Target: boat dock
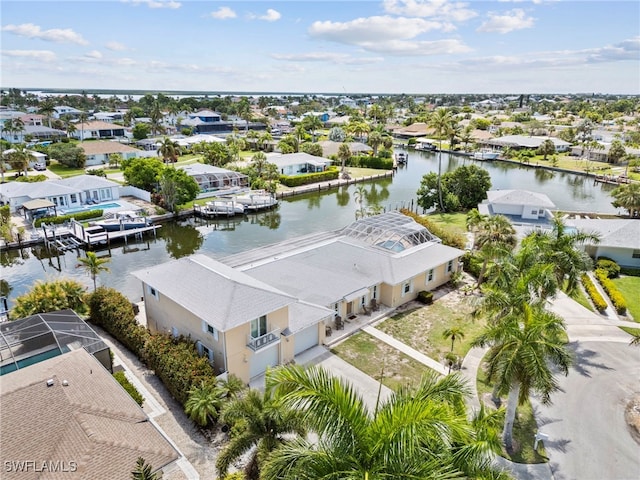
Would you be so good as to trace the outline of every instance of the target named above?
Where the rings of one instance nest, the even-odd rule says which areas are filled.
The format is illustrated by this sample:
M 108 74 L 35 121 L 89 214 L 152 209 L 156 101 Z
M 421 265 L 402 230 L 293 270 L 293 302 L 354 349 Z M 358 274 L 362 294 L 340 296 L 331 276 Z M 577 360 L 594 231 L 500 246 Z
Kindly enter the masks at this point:
M 143 227 L 131 229 L 124 229 L 116 231 L 107 231 L 98 226 L 93 226 L 85 227 L 80 223 L 72 219 L 67 226 L 50 225 L 44 224 L 42 226 L 44 243 L 48 249 L 55 249 L 59 251 L 63 251 L 84 248 L 91 248 L 96 245 L 105 244 L 110 245 L 112 241 L 123 240 L 127 244 L 130 237 L 141 239 L 144 234 L 151 232 L 155 235 L 160 225 L 150 225 Z

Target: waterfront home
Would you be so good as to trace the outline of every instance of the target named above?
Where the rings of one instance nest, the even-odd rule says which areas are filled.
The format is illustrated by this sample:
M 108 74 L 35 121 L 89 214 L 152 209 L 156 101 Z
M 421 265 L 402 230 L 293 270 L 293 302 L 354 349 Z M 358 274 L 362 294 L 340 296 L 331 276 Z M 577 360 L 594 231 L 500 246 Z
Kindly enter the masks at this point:
M 98 176 L 90 175 L 81 175 L 59 180 L 49 180 L 35 183 L 11 182 L 0 185 L 0 202 L 4 205 L 9 205 L 11 212 L 16 212 L 25 203 L 32 200 L 41 199 L 48 200 L 54 204 L 58 209 L 67 210 L 81 207 L 89 201 L 97 202 L 117 200 L 120 195 L 119 190 L 121 186 L 117 183 Z
M 234 126 L 242 129 L 257 130 L 265 130 L 267 125 L 255 122 L 246 123 L 243 119 L 241 122 L 226 121 L 222 120 L 222 116 L 218 113 L 210 110 L 199 110 L 201 111 L 187 114 L 187 119 L 178 119 L 180 123 L 176 126 L 178 131 L 184 128 L 190 128 L 194 134 L 229 133 L 233 131 Z
M 570 155 L 587 159 L 593 161 L 613 163 L 609 156 L 609 152 L 611 147 L 611 143 L 599 143 L 596 147 L 587 148 L 582 145 L 578 145 L 572 146 Z M 640 149 L 625 146 L 625 151 L 628 156 L 632 156 L 640 159 Z
M 520 221 L 544 220 L 552 216 L 551 210 L 555 210 L 556 206 L 547 195 L 541 193 L 524 190 L 516 190 L 509 189 L 505 190 L 493 190 L 487 191 L 487 199 L 478 205 L 478 209 L 481 214 L 490 215 L 504 215 L 513 220 Z
M 125 137 L 125 130 L 122 126 L 101 121 L 87 121 L 85 122 L 79 122 L 75 124 L 76 130 L 71 134 L 74 138 L 82 140 L 95 139 L 110 138 Z
M 557 153 L 569 151 L 571 144 L 556 137 L 538 136 L 512 135 L 508 135 L 487 140 L 481 143 L 493 147 L 519 149 L 531 149 L 536 150 L 547 140 L 552 141 L 555 147 Z
M 119 154 L 125 159 L 144 157 L 157 157 L 156 153 L 138 149 L 132 147 L 115 141 L 101 140 L 83 142 L 77 144 L 84 152 L 86 156 L 86 166 L 107 165 L 111 154 Z
M 600 239 L 598 243 L 587 243 L 581 246 L 594 260 L 603 257 L 611 259 L 623 267 L 640 268 L 640 221 L 633 219 L 585 219 L 570 219 L 566 221 L 567 228 L 575 228 L 581 231 L 598 234 Z
M 200 191 L 204 193 L 237 188 L 245 188 L 249 186 L 249 179 L 247 175 L 234 171 L 206 164 L 195 163 L 179 167 L 181 169 L 196 181 L 200 187 Z
M 151 330 L 191 337 L 203 355 L 207 355 L 218 372 L 236 375 L 246 383 L 265 372 L 267 367 L 290 362 L 307 349 L 323 343 L 330 328 L 340 327 L 341 322 L 368 314 L 379 307 L 394 308 L 415 299 L 420 291 L 434 289 L 450 280 L 452 273 L 458 270 L 462 251 L 442 244 L 440 240 L 412 219 L 397 212 L 388 212 L 359 220 L 340 230 L 307 236 L 215 260 L 203 255 L 195 255 L 137 271 L 132 274 L 141 281 L 148 326 Z
M 309 173 L 320 172 L 324 171 L 332 162 L 330 159 L 314 156 L 304 152 L 296 152 L 298 153 L 268 155 L 267 162 L 275 164 L 280 174 L 289 176 Z
M 324 157 L 329 158 L 333 156 L 337 156 L 340 146 L 345 143 L 345 142 L 337 142 L 328 140 L 316 142 L 322 147 Z M 373 150 L 371 147 L 361 142 L 346 142 L 349 148 L 352 155 L 357 155 L 370 154 Z
M 0 440 L 3 458 L 3 479 L 44 478 L 87 479 L 129 479 L 138 458 L 142 457 L 158 474 L 178 460 L 179 454 L 169 441 L 150 420 L 147 415 L 101 364 L 82 347 L 63 354 L 20 369 L 0 377 L 0 403 L 2 407 L 2 421 L 0 425 Z

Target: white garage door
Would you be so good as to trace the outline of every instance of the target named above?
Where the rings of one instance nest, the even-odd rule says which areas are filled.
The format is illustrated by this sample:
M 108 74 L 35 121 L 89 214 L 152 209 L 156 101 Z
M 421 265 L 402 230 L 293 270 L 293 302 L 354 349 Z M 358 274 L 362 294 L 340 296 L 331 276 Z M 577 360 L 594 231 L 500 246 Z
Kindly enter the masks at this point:
M 318 335 L 318 325 L 314 325 L 295 334 L 294 339 L 295 344 L 294 349 L 294 354 L 296 355 L 307 350 L 312 347 L 318 345 L 319 340 Z
M 251 357 L 250 364 L 250 377 L 252 378 L 265 373 L 268 366 L 276 366 L 279 362 L 279 344 L 275 344 L 274 346 L 267 348 L 256 353 Z

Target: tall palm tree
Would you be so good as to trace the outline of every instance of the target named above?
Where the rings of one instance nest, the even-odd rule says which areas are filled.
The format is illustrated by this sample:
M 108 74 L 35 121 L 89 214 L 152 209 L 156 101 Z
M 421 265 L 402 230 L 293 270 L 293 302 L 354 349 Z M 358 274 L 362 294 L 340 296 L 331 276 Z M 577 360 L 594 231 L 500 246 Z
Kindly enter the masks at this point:
M 453 326 L 448 328 L 443 331 L 442 336 L 445 339 L 451 339 L 451 352 L 453 352 L 454 347 L 454 343 L 456 340 L 460 340 L 464 338 L 464 332 L 462 328 L 458 326 Z
M 386 401 L 379 400 L 374 410 L 370 411 L 352 386 L 345 381 L 331 376 L 327 371 L 315 366 L 305 370 L 299 366 L 288 366 L 269 371 L 266 380 L 267 388 L 275 390 L 284 406 L 301 411 L 309 427 L 319 437 L 316 443 L 302 438 L 287 443 L 273 452 L 268 462 L 262 467 L 261 477 L 267 480 L 284 479 L 359 479 L 392 478 L 398 479 L 471 477 L 476 478 L 502 478 L 491 466 L 491 454 L 498 445 L 487 418 L 480 419 L 477 428 L 468 420 L 464 400 L 469 391 L 458 374 L 438 379 L 435 373 L 425 375 L 419 385 L 401 387 Z
M 311 131 L 312 133 L 313 142 L 317 141 L 316 140 L 316 132 L 323 127 L 322 121 L 315 115 L 311 114 L 306 116 L 302 123 L 307 131 Z
M 351 152 L 350 147 L 348 143 L 342 143 L 339 147 L 337 154 L 337 156 L 341 163 L 341 172 L 345 173 L 346 163 L 351 157 Z
M 525 403 L 533 392 L 540 394 L 542 402 L 546 404 L 551 403 L 551 394 L 559 388 L 552 367 L 567 376 L 572 357 L 564 340 L 565 329 L 562 319 L 555 314 L 544 309 L 543 304 L 532 305 L 524 304 L 521 317 L 497 323 L 489 323 L 484 332 L 473 341 L 474 346 L 490 346 L 486 361 L 486 372 L 489 379 L 495 382 L 499 392 L 504 393 L 508 392 L 506 415 L 502 437 L 504 444 L 508 451 L 513 450 L 513 429 L 517 406 Z
M 188 398 L 185 404 L 185 413 L 200 426 L 205 426 L 215 421 L 221 408 L 225 391 L 216 384 L 213 384 L 202 381 L 200 384 L 191 388 L 188 393 Z
M 637 218 L 640 214 L 640 183 L 630 183 L 615 188 L 611 193 L 614 198 L 613 206 L 623 208 L 627 210 L 631 218 Z
M 86 112 L 81 112 L 78 116 L 78 118 L 81 124 L 81 128 L 80 135 L 81 136 L 80 141 L 84 141 L 84 123 L 88 120 L 88 116 Z
M 441 211 L 444 211 L 444 206 L 442 196 L 441 178 L 442 174 L 442 138 L 448 130 L 453 120 L 451 111 L 447 109 L 441 108 L 436 111 L 431 117 L 430 122 L 430 127 L 434 129 L 439 141 L 438 164 L 438 173 L 437 186 L 439 198 L 439 204 Z
M 499 257 L 513 250 L 517 243 L 517 238 L 513 227 L 508 219 L 504 215 L 482 216 L 476 218 L 474 214 L 470 220 L 475 227 L 474 240 L 474 248 L 479 250 L 480 255 L 483 259 L 482 267 L 477 282 L 477 286 L 481 285 L 489 263 Z
M 158 154 L 162 156 L 164 163 L 173 163 L 177 162 L 179 153 L 179 145 L 168 137 L 164 137 L 158 149 Z
M 53 102 L 49 100 L 47 100 L 41 104 L 38 110 L 38 112 L 47 118 L 49 128 L 51 128 L 51 118 L 56 111 Z
M 575 290 L 583 273 L 591 269 L 592 265 L 591 259 L 587 253 L 579 249 L 582 244 L 599 244 L 599 234 L 572 229 L 568 229 L 563 220 L 557 216 L 552 219 L 552 230 L 531 232 L 522 242 L 522 249 L 530 248 L 537 252 L 540 257 L 540 261 L 553 265 L 558 285 L 569 293 Z
M 85 269 L 92 279 L 95 291 L 97 287 L 97 283 L 96 281 L 97 277 L 100 272 L 109 272 L 109 268 L 105 266 L 110 260 L 109 258 L 101 258 L 97 256 L 95 252 L 86 251 L 86 257 L 79 259 L 79 266 Z
M 8 162 L 12 168 L 16 170 L 23 171 L 26 177 L 28 171 L 29 165 L 31 161 L 35 160 L 34 155 L 28 150 L 24 144 L 20 144 L 15 146 L 6 156 Z
M 222 411 L 221 420 L 225 423 L 232 426 L 237 425 L 241 431 L 233 437 L 218 457 L 216 464 L 219 477 L 223 478 L 231 464 L 251 450 L 250 458 L 245 470 L 246 479 L 259 479 L 261 467 L 276 448 L 284 444 L 288 436 L 295 435 L 304 436 L 306 431 L 302 417 L 299 412 L 282 404 L 272 390 L 268 390 L 262 393 L 252 388 L 243 396 L 234 399 L 227 403 Z
M 379 147 L 383 142 L 383 135 L 378 131 L 372 131 L 369 135 L 367 141 L 368 145 L 372 147 L 373 151 L 373 156 L 377 156 L 378 149 Z

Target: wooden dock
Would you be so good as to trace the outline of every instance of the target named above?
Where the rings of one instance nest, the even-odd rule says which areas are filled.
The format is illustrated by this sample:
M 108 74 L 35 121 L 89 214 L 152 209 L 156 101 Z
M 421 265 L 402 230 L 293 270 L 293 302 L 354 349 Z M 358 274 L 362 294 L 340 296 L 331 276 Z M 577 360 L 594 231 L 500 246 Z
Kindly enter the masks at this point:
M 125 229 L 117 231 L 107 231 L 98 226 L 93 226 L 85 227 L 80 223 L 72 219 L 68 226 L 47 225 L 43 223 L 44 242 L 48 249 L 52 248 L 60 251 L 64 251 L 83 248 L 91 248 L 97 245 L 104 244 L 110 245 L 112 241 L 123 240 L 127 244 L 130 237 L 142 240 L 142 236 L 152 231 L 155 237 L 157 229 L 161 227 L 160 225 L 151 225 L 143 227 L 131 229 Z

